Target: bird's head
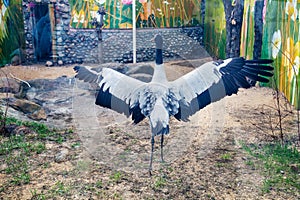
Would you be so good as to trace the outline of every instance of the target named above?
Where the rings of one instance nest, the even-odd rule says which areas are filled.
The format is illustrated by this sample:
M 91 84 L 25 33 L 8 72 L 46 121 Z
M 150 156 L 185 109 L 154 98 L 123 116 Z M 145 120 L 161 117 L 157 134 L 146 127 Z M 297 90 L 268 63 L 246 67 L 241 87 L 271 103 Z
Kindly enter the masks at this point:
M 156 36 L 155 34 L 154 40 L 156 45 L 156 49 L 162 49 L 163 43 L 163 39 L 161 35 L 157 34 Z

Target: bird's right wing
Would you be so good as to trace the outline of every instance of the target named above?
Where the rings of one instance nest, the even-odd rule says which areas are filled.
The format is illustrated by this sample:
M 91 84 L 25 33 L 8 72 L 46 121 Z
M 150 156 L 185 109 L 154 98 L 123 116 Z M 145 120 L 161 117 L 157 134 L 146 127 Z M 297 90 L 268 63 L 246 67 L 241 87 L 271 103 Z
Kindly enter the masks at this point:
M 252 86 L 247 79 L 254 80 L 252 81 L 269 82 L 266 77 L 270 77 L 274 74 L 270 73 L 274 68 L 268 65 L 274 61 L 266 59 L 256 60 L 246 60 L 241 57 L 233 58 L 218 62 L 208 62 L 194 70 L 174 81 L 170 82 L 170 86 L 177 94 L 179 102 L 179 112 L 174 116 L 179 120 L 187 121 L 189 117 L 202 108 L 211 103 L 217 101 L 226 96 L 229 96 L 237 93 L 239 88 L 248 88 Z
M 96 104 L 113 110 L 126 115 L 128 118 L 131 114 L 135 123 L 137 123 L 143 119 L 144 117 L 140 112 L 138 101 L 138 89 L 146 84 L 146 83 L 125 75 L 119 72 L 109 68 L 104 68 L 99 72 L 89 68 L 80 66 L 73 67 L 77 73 L 75 77 L 86 82 L 93 83 L 97 83 L 100 88 L 98 92 L 96 100 Z

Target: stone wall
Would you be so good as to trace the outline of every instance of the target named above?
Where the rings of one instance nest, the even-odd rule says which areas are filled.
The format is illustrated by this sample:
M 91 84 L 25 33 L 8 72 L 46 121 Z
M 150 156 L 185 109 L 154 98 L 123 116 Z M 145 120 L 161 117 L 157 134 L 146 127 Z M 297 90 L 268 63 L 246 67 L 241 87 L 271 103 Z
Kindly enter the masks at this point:
M 52 58 L 51 62 L 55 65 L 78 63 L 95 63 L 118 62 L 127 63 L 132 62 L 132 30 L 103 30 L 102 34 L 103 38 L 102 43 L 98 39 L 96 30 L 92 29 L 73 29 L 69 27 L 70 17 L 70 9 L 68 0 L 38 0 L 42 3 L 50 4 L 53 8 L 54 18 L 55 23 L 54 27 L 54 34 L 52 34 Z M 164 56 L 166 59 L 189 58 L 197 58 L 207 56 L 202 49 L 203 39 L 203 27 L 195 27 L 191 28 L 154 29 L 137 29 L 137 62 L 154 60 L 155 50 L 153 41 L 151 41 L 155 34 L 161 34 L 164 39 Z M 35 63 L 33 39 L 32 35 L 33 31 L 31 3 L 30 0 L 24 0 L 23 5 L 24 21 L 26 44 L 26 54 L 25 58 L 27 63 Z

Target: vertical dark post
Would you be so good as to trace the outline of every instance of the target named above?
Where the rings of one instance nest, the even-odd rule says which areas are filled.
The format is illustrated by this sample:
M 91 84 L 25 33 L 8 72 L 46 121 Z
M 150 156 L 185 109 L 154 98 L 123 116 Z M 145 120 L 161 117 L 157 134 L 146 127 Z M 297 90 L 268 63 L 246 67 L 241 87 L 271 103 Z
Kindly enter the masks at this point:
M 255 22 L 254 29 L 255 33 L 255 37 L 253 53 L 253 58 L 256 59 L 260 58 L 261 56 L 262 44 L 263 26 L 263 13 L 264 1 L 262 0 L 257 0 L 255 3 L 255 11 L 254 16 Z
M 103 19 L 104 15 L 106 15 L 106 12 L 103 6 L 101 6 L 97 12 L 100 16 L 100 21 L 98 22 L 98 26 L 96 26 L 98 34 L 98 37 L 99 41 L 102 41 L 102 30 L 103 24 L 104 26 Z
M 226 23 L 226 58 L 235 57 L 241 56 L 240 55 L 240 43 L 242 24 L 243 20 L 244 8 L 244 0 L 223 0 L 225 13 Z
M 205 20 L 205 14 L 206 4 L 206 0 L 201 0 L 200 8 L 201 16 L 202 21 L 201 22 L 202 27 L 204 28 Z
M 98 62 L 101 63 L 103 63 L 103 52 L 102 35 L 102 28 L 104 24 L 103 19 L 104 15 L 106 15 L 106 12 L 103 6 L 102 7 L 101 6 L 97 12 L 98 16 L 95 18 L 92 19 L 94 20 L 90 23 L 94 26 L 95 26 L 98 37 L 98 39 L 100 43 L 98 45 L 98 53 L 101 54 L 98 58 L 99 58 Z

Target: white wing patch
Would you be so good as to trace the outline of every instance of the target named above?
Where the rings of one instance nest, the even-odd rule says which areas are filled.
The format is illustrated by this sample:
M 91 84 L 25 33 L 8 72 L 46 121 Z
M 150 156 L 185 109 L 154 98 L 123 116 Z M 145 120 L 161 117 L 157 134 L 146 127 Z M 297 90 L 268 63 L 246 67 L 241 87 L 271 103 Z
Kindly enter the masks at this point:
M 129 104 L 130 98 L 135 92 L 137 89 L 146 84 L 146 83 L 130 77 L 123 74 L 114 70 L 107 68 L 103 68 L 102 73 L 102 79 L 98 86 L 102 87 L 103 85 L 103 91 L 105 91 L 109 88 L 109 93 L 118 98 Z
M 189 102 L 199 94 L 200 94 L 206 90 L 215 83 L 216 83 L 220 80 L 222 75 L 221 74 L 218 70 L 217 66 L 211 62 L 209 62 L 192 71 L 172 82 L 170 82 L 171 87 L 174 88 L 178 88 L 179 95 L 184 98 L 185 101 Z

